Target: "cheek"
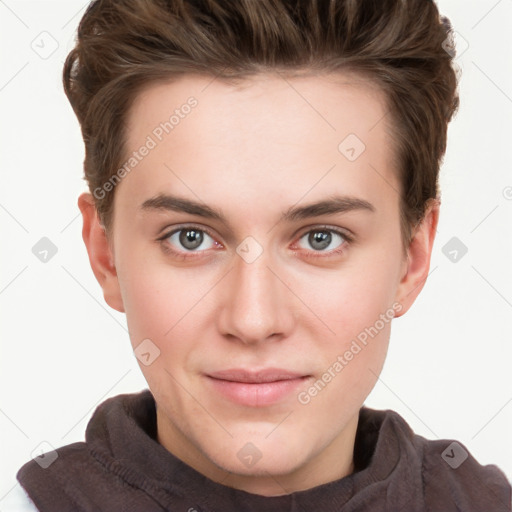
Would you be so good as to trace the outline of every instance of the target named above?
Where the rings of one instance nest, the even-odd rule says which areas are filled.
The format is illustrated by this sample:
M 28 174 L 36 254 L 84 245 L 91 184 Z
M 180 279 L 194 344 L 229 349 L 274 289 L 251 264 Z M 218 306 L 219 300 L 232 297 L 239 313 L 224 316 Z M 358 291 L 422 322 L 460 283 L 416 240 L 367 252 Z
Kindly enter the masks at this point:
M 396 264 L 388 261 L 377 261 L 373 258 L 361 265 L 351 265 L 325 276 L 320 276 L 314 280 L 310 279 L 302 280 L 298 294 L 306 298 L 306 302 L 312 312 L 329 327 L 329 333 L 337 348 L 342 344 L 355 337 L 361 332 L 375 324 L 382 314 L 392 316 L 395 297 L 398 284 L 398 268 Z M 311 286 L 312 281 L 315 285 Z
M 165 359 L 172 353 L 172 362 L 186 356 L 185 351 L 191 351 L 199 341 L 195 331 L 200 322 L 211 317 L 211 297 L 209 293 L 215 284 L 217 276 L 212 273 L 201 273 L 196 269 L 174 268 L 159 261 L 133 258 L 131 262 L 126 263 L 118 273 L 131 341 L 134 348 L 145 339 L 151 339 L 158 347 Z
M 312 432 L 326 428 L 334 434 L 339 425 L 347 421 L 350 411 L 356 411 L 364 401 L 374 386 L 382 369 L 387 354 L 392 318 L 399 307 L 394 302 L 394 296 L 390 291 L 393 287 L 389 277 L 384 274 L 378 279 L 376 275 L 359 274 L 354 271 L 344 278 L 340 277 L 337 282 L 331 281 L 324 294 L 316 296 L 316 301 L 312 307 L 335 334 L 329 333 L 319 336 L 318 325 L 311 324 L 311 336 L 315 343 L 311 349 L 321 363 L 315 381 L 297 397 L 300 408 L 309 416 Z
M 135 355 L 139 361 L 139 366 L 152 392 L 159 396 L 172 390 L 175 396 L 179 397 L 179 390 L 175 385 L 174 378 L 179 382 L 184 381 L 184 373 L 188 367 L 188 360 L 196 345 L 198 337 L 194 335 L 194 316 L 200 313 L 200 304 L 194 309 L 194 305 L 200 298 L 194 293 L 187 293 L 189 283 L 175 271 L 174 272 L 157 265 L 151 270 L 148 265 L 145 271 L 134 271 L 123 283 L 122 290 L 130 339 Z M 151 359 L 143 358 L 148 352 Z
M 358 262 L 332 273 L 330 277 L 316 280 L 316 285 L 308 297 L 308 307 L 329 327 L 329 331 L 322 329 L 319 337 L 318 318 L 309 325 L 310 336 L 316 346 L 310 347 L 321 361 L 319 382 L 303 396 L 305 403 L 310 399 L 313 407 L 320 415 L 323 408 L 331 409 L 333 401 L 355 406 L 363 401 L 373 387 L 382 368 L 387 352 L 392 320 L 401 307 L 395 300 L 395 293 L 398 285 L 399 261 L 390 251 L 368 251 L 365 258 L 361 257 Z M 303 282 L 302 293 L 306 293 L 307 287 Z M 378 257 L 383 253 L 386 257 Z
M 362 392 L 369 391 L 381 369 L 386 356 L 390 333 L 391 324 L 395 311 L 385 290 L 378 294 L 373 285 L 366 293 L 361 293 L 360 286 L 347 296 L 344 292 L 350 292 L 350 287 L 344 288 L 336 303 L 336 298 L 329 304 L 329 308 L 326 312 L 327 323 L 336 334 L 317 341 L 317 346 L 322 348 L 323 373 L 326 381 L 330 382 L 330 378 L 336 375 L 339 386 L 334 386 L 347 392 L 351 387 Z
M 134 348 L 144 339 L 148 338 L 154 341 L 162 338 L 164 333 L 171 327 L 172 318 L 169 318 L 168 311 L 172 308 L 172 304 L 169 304 L 170 296 L 163 297 L 160 289 L 154 287 L 154 283 L 153 276 L 147 272 L 142 272 L 138 272 L 129 274 L 127 279 L 123 279 L 123 275 L 118 274 L 120 278 L 121 289 L 131 341 Z M 163 310 L 167 309 L 167 313 Z

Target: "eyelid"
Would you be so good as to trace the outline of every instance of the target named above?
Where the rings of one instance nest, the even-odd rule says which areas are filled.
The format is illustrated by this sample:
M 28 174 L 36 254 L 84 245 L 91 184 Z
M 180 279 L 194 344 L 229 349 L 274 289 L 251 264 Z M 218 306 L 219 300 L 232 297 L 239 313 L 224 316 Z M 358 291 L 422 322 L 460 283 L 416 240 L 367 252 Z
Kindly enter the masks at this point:
M 308 226 L 304 227 L 299 230 L 300 235 L 297 235 L 299 239 L 306 234 L 312 231 L 320 231 L 324 230 L 328 231 L 332 231 L 338 234 L 344 238 L 348 242 L 352 242 L 355 237 L 354 233 L 346 228 L 342 228 L 338 226 L 331 225 L 325 224 L 313 224 Z
M 167 239 L 175 233 L 186 229 L 190 229 L 200 231 L 205 233 L 213 239 L 217 241 L 217 238 L 209 228 L 202 226 L 194 224 L 185 224 L 181 225 L 176 225 L 171 228 L 168 232 L 165 227 L 163 230 L 163 234 L 156 239 L 160 241 Z

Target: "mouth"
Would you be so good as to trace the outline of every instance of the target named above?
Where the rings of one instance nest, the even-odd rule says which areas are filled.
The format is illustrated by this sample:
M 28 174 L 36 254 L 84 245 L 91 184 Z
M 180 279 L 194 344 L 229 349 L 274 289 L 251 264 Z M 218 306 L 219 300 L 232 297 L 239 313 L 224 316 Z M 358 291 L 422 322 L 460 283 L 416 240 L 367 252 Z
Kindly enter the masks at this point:
M 252 407 L 263 407 L 282 402 L 286 399 L 300 386 L 313 376 L 282 369 L 270 368 L 258 371 L 250 371 L 242 369 L 232 369 L 210 373 L 205 375 L 210 386 L 216 394 L 219 394 L 237 404 Z

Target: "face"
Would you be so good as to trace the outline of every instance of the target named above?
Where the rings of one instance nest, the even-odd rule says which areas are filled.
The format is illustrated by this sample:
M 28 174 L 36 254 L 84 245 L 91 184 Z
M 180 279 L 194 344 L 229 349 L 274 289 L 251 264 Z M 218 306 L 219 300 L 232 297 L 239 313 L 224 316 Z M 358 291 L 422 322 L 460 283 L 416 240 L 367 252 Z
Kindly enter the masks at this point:
M 203 474 L 223 484 L 270 496 L 308 488 L 345 476 L 352 471 L 352 453 L 359 409 L 377 380 L 386 355 L 392 317 L 403 315 L 417 294 L 427 270 L 436 218 L 413 241 L 407 258 L 403 254 L 400 226 L 398 185 L 384 97 L 377 87 L 352 74 L 321 76 L 284 79 L 275 75 L 259 75 L 236 86 L 201 76 L 188 76 L 171 83 L 152 85 L 138 96 L 128 115 L 127 158 L 133 157 L 115 190 L 113 230 L 109 245 L 96 241 L 110 255 L 99 279 L 109 304 L 126 313 L 132 346 L 141 357 L 140 366 L 157 403 L 158 440 L 170 451 Z

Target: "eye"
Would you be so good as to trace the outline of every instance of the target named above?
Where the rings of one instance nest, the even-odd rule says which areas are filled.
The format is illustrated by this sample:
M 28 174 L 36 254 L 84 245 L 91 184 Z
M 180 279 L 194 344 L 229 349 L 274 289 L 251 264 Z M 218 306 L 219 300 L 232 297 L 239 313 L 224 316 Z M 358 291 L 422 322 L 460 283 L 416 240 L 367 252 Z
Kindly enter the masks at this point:
M 317 228 L 307 232 L 299 239 L 299 247 L 306 249 L 312 248 L 314 252 L 339 253 L 342 249 L 346 242 L 350 241 L 349 236 L 339 230 L 328 228 Z
M 206 231 L 193 226 L 173 230 L 172 232 L 166 234 L 159 239 L 166 244 L 171 251 L 180 253 L 187 252 L 201 252 L 219 245 Z
M 202 253 L 214 248 L 223 248 L 222 244 L 218 242 L 204 229 L 194 226 L 183 226 L 166 233 L 158 239 L 161 243 L 164 251 L 170 253 L 175 257 L 184 259 L 190 257 L 194 254 L 198 256 Z M 309 251 L 313 257 L 326 257 L 335 255 L 344 252 L 346 244 L 352 241 L 351 236 L 340 230 L 328 227 L 318 227 L 308 231 L 301 236 L 298 242 L 298 246 Z

